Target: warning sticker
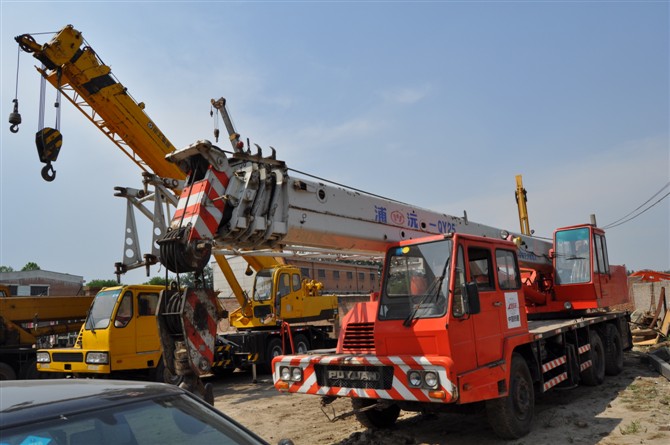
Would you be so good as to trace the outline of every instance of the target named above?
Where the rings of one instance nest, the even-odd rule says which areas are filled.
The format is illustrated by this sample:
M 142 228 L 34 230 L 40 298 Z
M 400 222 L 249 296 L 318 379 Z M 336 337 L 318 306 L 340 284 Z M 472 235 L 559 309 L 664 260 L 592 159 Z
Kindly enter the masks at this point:
M 505 292 L 505 299 L 506 308 L 507 328 L 509 329 L 519 327 L 521 326 L 520 313 L 518 294 L 517 292 Z

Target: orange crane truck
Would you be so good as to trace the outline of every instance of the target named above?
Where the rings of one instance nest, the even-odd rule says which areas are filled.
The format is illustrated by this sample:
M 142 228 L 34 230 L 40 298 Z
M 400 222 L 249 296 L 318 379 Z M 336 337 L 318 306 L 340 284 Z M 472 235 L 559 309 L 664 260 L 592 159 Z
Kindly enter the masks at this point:
M 632 347 L 628 313 L 613 311 L 607 308 L 628 301 L 625 267 L 609 265 L 604 232 L 591 223 L 556 230 L 549 254 L 553 267 L 532 268 L 524 260 L 523 248 L 507 240 L 456 233 L 397 243 L 387 250 L 380 292 L 374 294 L 369 302 L 359 304 L 344 317 L 336 351 L 326 354 L 281 356 L 272 361 L 275 386 L 279 391 L 319 395 L 324 406 L 343 396 L 352 399 L 352 411 L 363 425 L 381 427 L 392 426 L 401 411 L 437 411 L 455 405 L 485 402 L 490 425 L 496 434 L 505 439 L 520 438 L 530 431 L 533 417 L 535 394 L 555 388 L 602 384 L 606 374 L 615 375 L 622 371 L 624 350 Z M 429 284 L 424 293 L 414 294 L 410 285 L 417 274 L 428 277 Z

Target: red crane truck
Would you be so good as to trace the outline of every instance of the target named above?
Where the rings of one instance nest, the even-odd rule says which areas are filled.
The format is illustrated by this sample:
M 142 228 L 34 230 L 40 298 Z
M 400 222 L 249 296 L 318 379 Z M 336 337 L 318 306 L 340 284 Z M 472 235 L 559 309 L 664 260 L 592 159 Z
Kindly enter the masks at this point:
M 400 242 L 387 249 L 380 293 L 373 294 L 370 301 L 358 305 L 344 317 L 336 351 L 324 354 L 279 356 L 273 362 L 275 387 L 281 391 L 320 395 L 325 406 L 341 396 L 351 398 L 353 411 L 359 421 L 365 426 L 388 427 L 395 423 L 401 411 L 438 411 L 448 406 L 485 402 L 489 422 L 496 434 L 506 439 L 522 437 L 530 431 L 533 418 L 535 393 L 548 391 L 552 388 L 602 384 L 606 374 L 615 375 L 623 370 L 623 351 L 632 346 L 627 313 L 607 309 L 628 301 L 625 267 L 609 265 L 604 231 L 591 224 L 557 229 L 550 252 L 551 266 L 532 266 L 526 262 L 523 247 L 506 240 L 455 233 Z

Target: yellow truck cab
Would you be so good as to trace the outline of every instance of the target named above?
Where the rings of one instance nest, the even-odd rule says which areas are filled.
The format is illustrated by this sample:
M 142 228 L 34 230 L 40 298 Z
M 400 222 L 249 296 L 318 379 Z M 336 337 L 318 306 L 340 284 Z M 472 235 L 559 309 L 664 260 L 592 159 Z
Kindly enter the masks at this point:
M 156 285 L 125 285 L 102 289 L 96 296 L 74 347 L 55 349 L 42 349 L 37 351 L 37 370 L 44 372 L 54 372 L 70 374 L 92 374 L 118 376 L 124 373 L 145 373 L 152 379 L 174 383 L 174 379 L 166 374 L 162 361 L 160 345 L 155 314 L 159 295 L 164 286 Z

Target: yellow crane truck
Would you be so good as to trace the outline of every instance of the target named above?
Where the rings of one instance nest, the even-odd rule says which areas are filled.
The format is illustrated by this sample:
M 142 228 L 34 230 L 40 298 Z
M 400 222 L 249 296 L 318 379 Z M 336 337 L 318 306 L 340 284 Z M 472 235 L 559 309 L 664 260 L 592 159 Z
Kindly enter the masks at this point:
M 9 287 L 0 285 L 0 380 L 28 379 L 37 377 L 36 366 L 36 345 L 40 337 L 75 332 L 79 329 L 91 305 L 92 297 L 80 296 L 11 296 Z
M 75 345 L 68 348 L 38 349 L 36 357 L 38 371 L 50 373 L 63 373 L 73 375 L 93 375 L 122 377 L 137 376 L 170 383 L 176 383 L 175 377 L 168 372 L 163 365 L 155 315 L 159 294 L 165 287 L 158 285 L 124 285 L 104 288 L 96 295 L 87 317 L 79 332 Z

